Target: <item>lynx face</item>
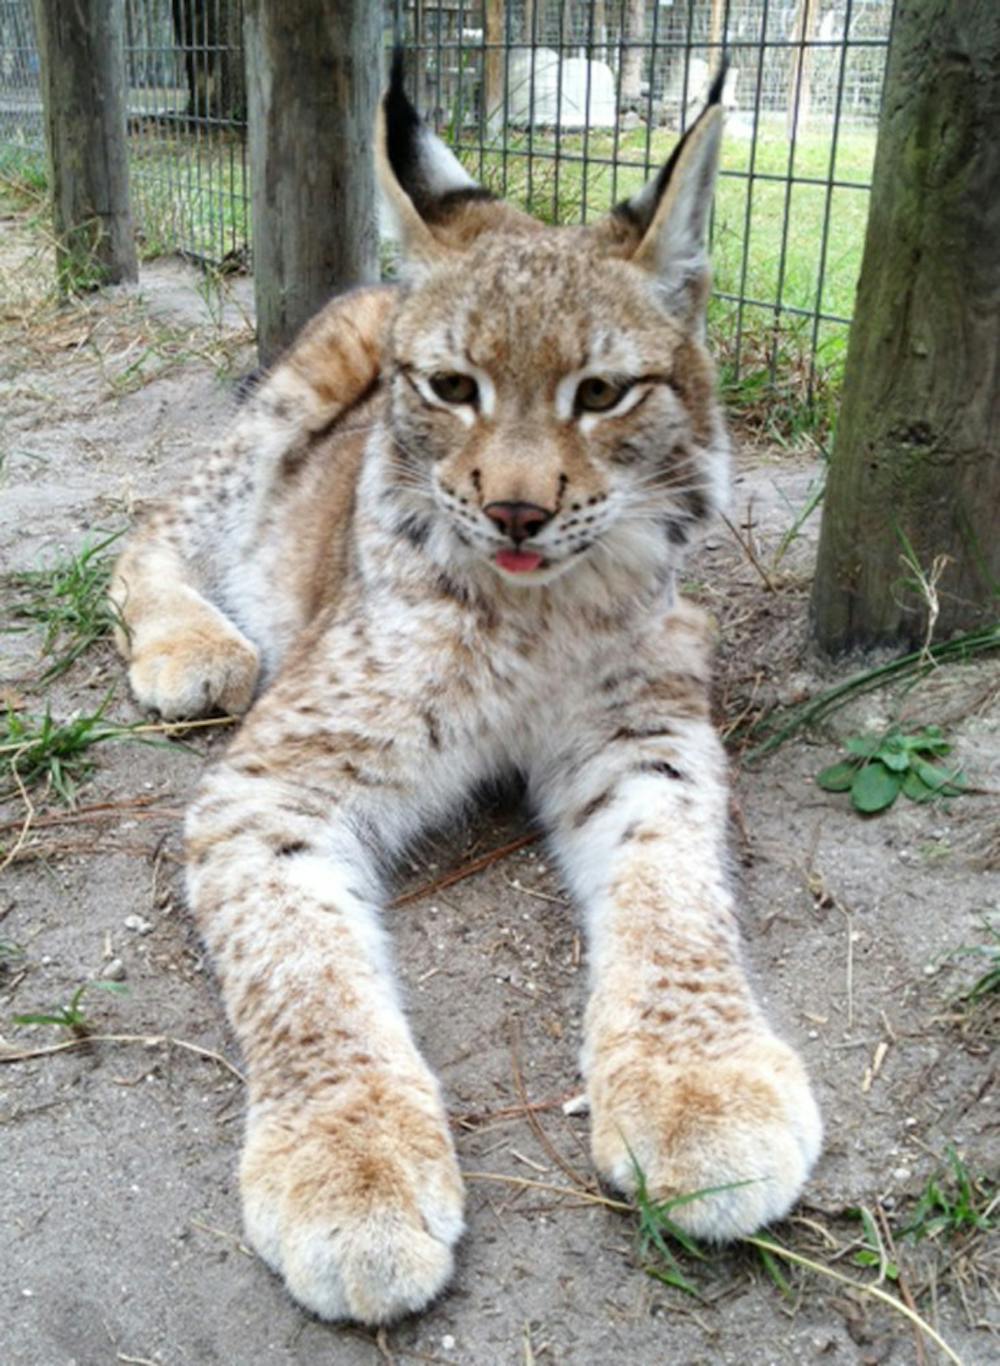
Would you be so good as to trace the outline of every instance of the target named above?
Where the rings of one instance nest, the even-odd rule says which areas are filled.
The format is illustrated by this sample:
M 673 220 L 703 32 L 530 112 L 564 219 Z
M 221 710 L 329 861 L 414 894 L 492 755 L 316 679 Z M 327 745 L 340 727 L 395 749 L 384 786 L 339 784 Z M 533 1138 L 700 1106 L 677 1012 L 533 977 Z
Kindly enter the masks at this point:
M 658 180 L 599 224 L 584 229 L 546 228 L 477 189 L 444 146 L 406 108 L 394 108 L 391 91 L 386 105 L 382 181 L 416 267 L 394 328 L 384 368 L 391 377 L 391 418 L 401 502 L 407 503 L 419 535 L 433 534 L 438 557 L 462 565 L 481 560 L 503 578 L 526 586 L 544 583 L 585 563 L 596 569 L 625 560 L 657 578 L 669 577 L 696 528 L 722 501 L 728 472 L 725 430 L 714 398 L 712 365 L 703 346 L 701 316 L 709 279 L 701 240 L 718 144 L 716 110 L 708 110 Z

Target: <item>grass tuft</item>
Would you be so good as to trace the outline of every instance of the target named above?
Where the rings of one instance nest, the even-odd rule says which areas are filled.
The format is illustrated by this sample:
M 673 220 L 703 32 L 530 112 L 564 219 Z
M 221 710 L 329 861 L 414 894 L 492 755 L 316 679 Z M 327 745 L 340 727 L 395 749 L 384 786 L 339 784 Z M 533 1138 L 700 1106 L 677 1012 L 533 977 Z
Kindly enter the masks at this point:
M 1000 1191 L 990 1187 L 984 1178 L 971 1176 L 954 1146 L 949 1144 L 945 1151 L 946 1162 L 950 1172 L 938 1171 L 928 1182 L 918 1201 L 912 1216 L 901 1233 L 917 1241 L 944 1237 L 950 1240 L 977 1231 L 988 1231 L 997 1227 L 1000 1222 L 993 1214 Z
M 77 1039 L 84 1038 L 91 1033 L 92 1027 L 82 1004 L 84 995 L 90 990 L 101 990 L 118 994 L 128 994 L 128 987 L 119 982 L 98 980 L 85 982 L 76 989 L 68 1002 L 48 1012 L 34 1012 L 14 1015 L 14 1023 L 21 1025 L 45 1025 L 54 1026 L 65 1030 Z
M 78 785 L 93 771 L 93 762 L 88 756 L 89 749 L 95 744 L 123 733 L 126 728 L 105 726 L 104 717 L 112 695 L 110 691 L 95 713 L 58 723 L 48 710 L 40 717 L 8 709 L 0 735 L 0 768 L 11 780 L 11 787 L 0 794 L 3 799 L 12 795 L 22 786 L 50 786 L 67 805 L 74 806 Z
M 45 630 L 40 654 L 52 658 L 39 679 L 44 684 L 62 676 L 93 644 L 109 635 L 119 620 L 118 613 L 106 594 L 115 556 L 109 549 L 124 533 L 120 529 L 93 544 L 87 544 L 77 553 L 45 569 L 12 573 L 7 580 L 16 593 L 11 613 L 14 620 L 35 623 Z M 23 627 L 5 627 L 6 632 L 27 629 Z
M 954 951 L 951 957 L 970 957 L 985 960 L 986 969 L 969 988 L 962 992 L 960 999 L 971 1004 L 977 1004 L 992 995 L 1000 993 L 1000 933 L 994 924 L 984 918 L 983 927 L 992 942 L 987 944 L 962 947 Z
M 916 683 L 939 664 L 965 662 L 985 653 L 1000 649 L 1000 622 L 959 635 L 946 642 L 903 655 L 885 664 L 853 675 L 802 704 L 788 708 L 774 709 L 754 719 L 739 731 L 745 740 L 760 740 L 742 755 L 744 763 L 752 763 L 773 752 L 794 736 L 826 719 L 855 698 L 894 682 Z

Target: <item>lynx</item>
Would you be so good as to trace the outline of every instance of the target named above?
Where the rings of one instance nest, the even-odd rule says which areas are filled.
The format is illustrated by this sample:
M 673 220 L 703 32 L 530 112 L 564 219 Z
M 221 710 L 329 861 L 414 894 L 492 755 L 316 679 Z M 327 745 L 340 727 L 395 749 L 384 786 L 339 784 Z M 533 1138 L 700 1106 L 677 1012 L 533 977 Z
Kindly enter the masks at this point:
M 409 105 L 397 67 L 382 104 L 376 138 L 381 177 L 409 265 L 406 284 L 359 290 L 336 299 L 306 328 L 181 494 L 133 535 L 112 580 L 135 698 L 170 719 L 220 709 L 248 714 L 226 755 L 204 778 L 185 823 L 189 894 L 247 1064 L 250 1091 L 240 1180 L 248 1240 L 301 1304 L 323 1317 L 379 1324 L 424 1307 L 447 1285 L 463 1223 L 463 1186 L 441 1093 L 411 1034 L 389 962 L 378 913 L 395 860 L 428 826 L 444 824 L 485 777 L 517 773 L 587 927 L 590 987 L 582 1051 L 595 1169 L 613 1187 L 632 1192 L 640 1169 L 654 1197 L 713 1189 L 673 1214 L 693 1235 L 731 1240 L 785 1214 L 796 1198 L 820 1149 L 820 1120 L 800 1058 L 768 1027 L 744 973 L 725 850 L 727 795 L 724 757 L 709 720 L 707 623 L 674 589 L 685 549 L 726 497 L 728 446 L 703 333 L 709 278 L 704 240 L 721 139 L 720 87 L 653 182 L 594 226 L 547 228 L 480 189 Z

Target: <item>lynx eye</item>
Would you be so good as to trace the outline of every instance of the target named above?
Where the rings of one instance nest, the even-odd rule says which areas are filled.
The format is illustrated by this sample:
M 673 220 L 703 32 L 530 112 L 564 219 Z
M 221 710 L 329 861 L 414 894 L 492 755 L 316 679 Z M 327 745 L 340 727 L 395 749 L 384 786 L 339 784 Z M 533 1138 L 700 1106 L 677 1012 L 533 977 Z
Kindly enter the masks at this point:
M 474 403 L 478 396 L 478 386 L 476 380 L 468 375 L 457 373 L 438 373 L 431 376 L 429 382 L 431 388 L 437 397 L 449 404 L 461 405 Z
M 630 383 L 615 382 L 598 376 L 591 376 L 582 381 L 576 390 L 575 405 L 578 412 L 604 412 L 614 407 L 631 387 Z

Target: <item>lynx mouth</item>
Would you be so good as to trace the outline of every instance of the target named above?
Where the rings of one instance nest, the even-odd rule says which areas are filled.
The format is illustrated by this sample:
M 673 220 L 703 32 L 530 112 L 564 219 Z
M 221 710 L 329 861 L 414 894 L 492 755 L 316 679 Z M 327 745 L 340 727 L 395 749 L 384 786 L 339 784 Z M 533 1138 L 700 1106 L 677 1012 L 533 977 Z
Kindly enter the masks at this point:
M 508 549 L 500 549 L 494 555 L 494 562 L 503 570 L 512 574 L 521 574 L 535 571 L 545 566 L 546 562 L 544 557 L 540 552 L 532 550 Z

